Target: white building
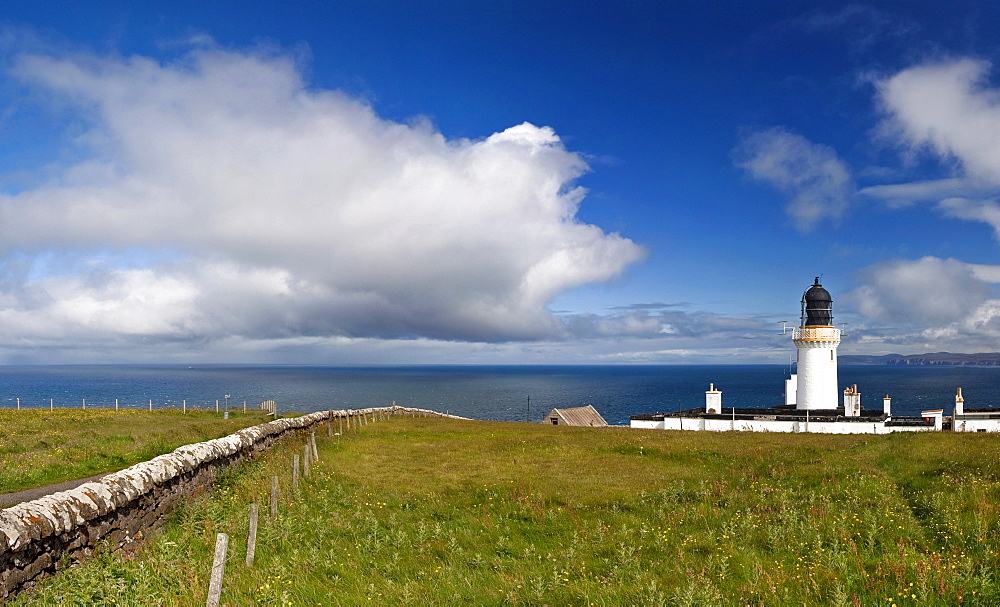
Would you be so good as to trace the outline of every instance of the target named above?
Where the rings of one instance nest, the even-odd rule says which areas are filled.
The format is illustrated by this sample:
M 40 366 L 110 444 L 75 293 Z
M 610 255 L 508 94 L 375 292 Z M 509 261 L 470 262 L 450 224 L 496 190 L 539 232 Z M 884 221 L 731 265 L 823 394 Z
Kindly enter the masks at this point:
M 801 323 L 792 332 L 792 339 L 798 353 L 798 373 L 785 380 L 785 400 L 783 405 L 769 408 L 723 408 L 722 392 L 712 383 L 705 395 L 705 407 L 676 412 L 635 415 L 630 418 L 631 428 L 679 430 L 801 432 L 844 434 L 886 434 L 894 432 L 940 431 L 953 422 L 954 431 L 981 432 L 1000 432 L 1000 409 L 967 410 L 959 388 L 952 420 L 946 420 L 943 408 L 922 411 L 920 417 L 892 416 L 890 396 L 884 396 L 882 410 L 865 411 L 861 404 L 861 394 L 856 385 L 843 390 L 843 401 L 839 400 L 837 353 L 842 333 L 833 326 L 832 298 L 816 277 L 801 299 Z
M 793 433 L 803 432 L 845 434 L 884 434 L 903 431 L 932 431 L 941 429 L 941 410 L 925 411 L 921 418 L 893 418 L 883 411 L 862 411 L 860 404 L 860 393 L 855 386 L 845 390 L 845 401 L 849 406 L 826 410 L 799 409 L 789 405 L 770 408 L 723 408 L 722 403 L 722 392 L 713 383 L 705 394 L 705 408 L 671 413 L 657 413 L 632 416 L 630 422 L 632 428 L 676 430 L 732 431 L 784 432 Z
M 962 394 L 962 388 L 958 387 L 956 394 L 952 426 L 954 431 L 961 432 L 1000 432 L 1000 409 L 992 408 L 985 408 L 967 409 Z
M 833 326 L 832 299 L 829 293 L 820 283 L 817 276 L 813 285 L 806 290 L 801 301 L 801 319 L 799 327 L 793 328 L 793 342 L 797 348 L 798 374 L 795 382 L 795 407 L 800 410 L 832 410 L 838 408 L 838 376 L 837 349 L 841 340 L 840 331 Z

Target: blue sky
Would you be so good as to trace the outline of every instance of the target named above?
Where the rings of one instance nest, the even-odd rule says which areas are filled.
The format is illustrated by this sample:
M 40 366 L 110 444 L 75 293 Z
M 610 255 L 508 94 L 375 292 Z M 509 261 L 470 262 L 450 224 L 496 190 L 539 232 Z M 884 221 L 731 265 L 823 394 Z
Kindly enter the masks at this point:
M 601 3 L 533 2 L 313 2 L 244 4 L 206 2 L 6 3 L 0 23 L 0 362 L 534 363 L 727 363 L 787 361 L 792 347 L 779 322 L 796 320 L 801 293 L 818 274 L 834 296 L 836 320 L 848 324 L 841 354 L 1000 350 L 1000 205 L 1000 96 L 998 6 L 988 2 L 727 2 Z

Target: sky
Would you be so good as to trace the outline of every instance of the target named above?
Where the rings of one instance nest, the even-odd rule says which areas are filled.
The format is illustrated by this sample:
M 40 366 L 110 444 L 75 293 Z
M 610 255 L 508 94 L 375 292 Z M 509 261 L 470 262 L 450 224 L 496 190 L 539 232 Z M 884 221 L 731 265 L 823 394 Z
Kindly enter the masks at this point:
M 0 363 L 539 364 L 784 364 L 795 351 L 782 323 L 798 324 L 800 299 L 816 276 L 833 295 L 835 322 L 845 330 L 839 354 L 999 351 L 1000 340 L 1000 4 L 989 2 L 651 2 L 306 0 L 274 3 L 109 1 L 100 3 L 13 0 L 0 13 Z

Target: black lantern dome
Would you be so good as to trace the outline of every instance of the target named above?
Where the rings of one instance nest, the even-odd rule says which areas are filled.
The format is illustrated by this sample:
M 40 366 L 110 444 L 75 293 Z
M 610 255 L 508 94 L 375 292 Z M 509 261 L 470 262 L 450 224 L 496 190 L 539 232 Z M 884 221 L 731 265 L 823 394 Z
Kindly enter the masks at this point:
M 813 285 L 806 290 L 801 301 L 802 305 L 801 326 L 833 326 L 832 303 L 832 298 L 828 291 L 822 287 L 819 281 L 819 277 L 816 277 Z

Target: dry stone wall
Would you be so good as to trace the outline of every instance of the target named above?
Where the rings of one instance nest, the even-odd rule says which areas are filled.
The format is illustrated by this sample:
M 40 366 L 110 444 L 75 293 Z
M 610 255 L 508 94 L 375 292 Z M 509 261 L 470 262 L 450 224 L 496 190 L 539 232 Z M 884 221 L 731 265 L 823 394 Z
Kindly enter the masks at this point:
M 0 602 L 36 580 L 53 573 L 66 564 L 85 559 L 102 541 L 112 549 L 126 548 L 142 538 L 156 522 L 182 499 L 211 484 L 220 469 L 266 449 L 278 438 L 288 433 L 306 429 L 328 418 L 332 413 L 323 411 L 291 419 L 280 419 L 241 430 L 223 438 L 183 446 L 170 453 L 105 476 L 99 480 L 0 510 Z
M 391 407 L 317 412 L 295 418 L 281 419 L 244 429 L 226 437 L 183 446 L 170 453 L 105 476 L 99 480 L 0 510 L 0 602 L 65 566 L 88 558 L 100 543 L 113 550 L 128 548 L 144 537 L 154 525 L 182 499 L 210 485 L 220 469 L 266 450 L 281 436 L 307 429 L 327 419 L 344 418 L 353 421 L 361 417 L 392 414 L 414 416 L 430 416 L 465 419 L 428 410 L 395 406 Z
M 65 566 L 86 559 L 101 543 L 113 550 L 128 548 L 144 537 L 154 525 L 182 499 L 210 485 L 220 469 L 268 449 L 274 441 L 286 434 L 304 430 L 329 419 L 344 418 L 355 423 L 380 415 L 430 416 L 467 419 L 423 409 L 394 406 L 354 410 L 323 411 L 294 418 L 280 419 L 241 430 L 226 437 L 183 446 L 170 453 L 105 476 L 99 480 L 0 510 L 0 602 Z

